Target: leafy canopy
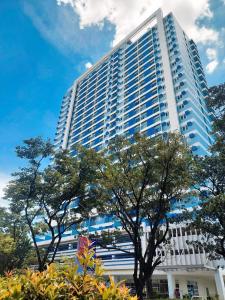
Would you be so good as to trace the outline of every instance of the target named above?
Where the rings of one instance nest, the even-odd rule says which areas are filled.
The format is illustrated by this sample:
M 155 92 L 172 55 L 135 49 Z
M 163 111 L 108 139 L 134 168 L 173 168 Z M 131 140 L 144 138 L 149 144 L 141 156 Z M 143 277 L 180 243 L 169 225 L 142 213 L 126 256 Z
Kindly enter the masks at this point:
M 192 164 L 192 158 L 188 148 L 184 142 L 182 137 L 176 134 L 170 134 L 164 138 L 160 137 L 150 139 L 141 135 L 135 135 L 132 141 L 128 140 L 121 136 L 115 139 L 104 152 L 98 153 L 94 153 L 95 157 L 96 171 L 96 182 L 91 188 L 89 193 L 91 198 L 96 200 L 98 213 L 103 214 L 112 214 L 119 223 L 118 230 L 108 232 L 108 239 L 105 232 L 99 244 L 109 249 L 118 249 L 129 254 L 134 257 L 135 262 L 134 275 L 134 280 L 139 297 L 142 299 L 142 291 L 145 283 L 149 283 L 154 270 L 162 261 L 162 256 L 158 254 L 159 250 L 168 243 L 168 230 L 172 221 L 171 217 L 171 213 L 173 209 L 173 203 L 182 199 L 186 196 L 192 182 L 190 176 Z M 118 246 L 117 241 L 122 239 L 125 231 L 133 245 L 133 250 L 127 250 L 122 247 Z M 144 227 L 147 232 L 145 235 L 146 241 L 146 246 L 143 246 L 142 240 Z M 109 245 L 103 245 L 105 241 Z M 149 293 L 152 293 L 151 286 Z
M 69 152 L 65 150 L 59 152 L 55 152 L 51 143 L 38 137 L 25 140 L 23 145 L 16 148 L 17 156 L 26 161 L 24 166 L 18 171 L 12 174 L 13 178 L 7 186 L 5 198 L 9 201 L 11 210 L 21 216 L 28 227 L 34 246 L 37 257 L 39 269 L 43 270 L 47 263 L 53 262 L 63 235 L 69 229 L 79 223 L 88 216 L 90 202 L 85 201 L 87 185 L 90 183 L 94 175 L 91 168 L 91 164 L 86 163 L 86 158 L 82 153 L 75 158 L 70 156 Z M 50 238 L 47 246 L 43 248 L 39 247 L 37 241 L 38 236 L 42 236 L 47 233 Z M 51 252 L 51 258 L 48 257 Z

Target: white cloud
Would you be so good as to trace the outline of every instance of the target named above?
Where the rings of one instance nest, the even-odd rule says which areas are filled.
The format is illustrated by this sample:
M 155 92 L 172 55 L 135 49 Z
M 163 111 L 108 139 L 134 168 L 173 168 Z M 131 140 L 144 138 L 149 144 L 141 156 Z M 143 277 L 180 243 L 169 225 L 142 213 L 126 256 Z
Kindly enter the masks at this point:
M 207 56 L 209 60 L 213 60 L 216 59 L 217 55 L 217 53 L 216 49 L 212 48 L 208 48 L 206 51 Z
M 204 26 L 200 28 L 199 29 L 196 25 L 195 28 L 194 26 L 190 35 L 194 40 L 200 43 L 205 44 L 213 42 L 218 42 L 219 37 L 219 33 L 216 31 L 212 29 L 204 27 Z
M 218 60 L 217 50 L 213 48 L 208 48 L 206 51 L 207 59 L 208 57 L 209 62 L 206 66 L 206 72 L 209 74 L 213 73 L 217 67 L 219 63 Z
M 150 15 L 161 6 L 165 15 L 171 11 L 174 13 L 181 25 L 190 37 L 194 38 L 196 42 L 206 43 L 209 42 L 216 42 L 218 39 L 218 34 L 214 29 L 199 26 L 195 24 L 198 19 L 204 17 L 211 18 L 213 15 L 209 7 L 209 0 L 190 0 L 186 1 L 182 0 L 138 0 L 78 0 L 56 0 L 59 5 L 65 4 L 67 5 L 71 5 L 74 10 L 79 17 L 80 21 L 80 28 L 83 28 L 94 25 L 98 25 L 101 29 L 104 25 L 104 21 L 108 21 L 115 26 L 115 34 L 113 44 L 114 45 L 118 42 L 134 28 Z
M 29 18 L 33 25 L 38 31 L 42 37 L 56 47 L 59 51 L 68 56 L 77 63 L 76 56 L 73 54 L 80 54 L 85 57 L 87 56 L 93 59 L 99 58 L 99 53 L 106 52 L 104 42 L 105 37 L 103 32 L 99 32 L 97 26 L 91 30 L 83 30 L 81 35 L 79 23 L 79 18 L 69 6 L 61 7 L 56 5 L 56 1 L 48 0 L 43 1 L 29 0 L 31 1 L 21 0 L 21 7 L 25 15 Z M 75 67 L 79 69 L 78 65 Z M 90 48 L 91 50 L 91 56 L 90 53 Z
M 92 67 L 92 63 L 91 62 L 87 62 L 86 64 L 85 62 L 85 68 L 88 69 Z
M 0 206 L 7 206 L 7 201 L 6 201 L 2 199 L 4 195 L 4 189 L 6 186 L 9 180 L 10 180 L 10 176 L 6 174 L 2 173 L 0 173 Z
M 206 68 L 206 72 L 209 74 L 210 74 L 214 72 L 218 65 L 218 61 L 216 60 L 215 60 L 211 61 L 211 62 L 207 64 Z

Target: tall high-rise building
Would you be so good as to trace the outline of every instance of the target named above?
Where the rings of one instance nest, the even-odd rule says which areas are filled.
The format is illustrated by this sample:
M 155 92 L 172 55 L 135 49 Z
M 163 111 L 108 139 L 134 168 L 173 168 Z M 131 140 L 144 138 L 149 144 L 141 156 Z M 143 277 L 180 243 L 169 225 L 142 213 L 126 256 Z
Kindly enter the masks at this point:
M 163 17 L 161 9 L 157 11 L 127 36 L 105 56 L 76 80 L 63 99 L 55 140 L 56 149 L 63 148 L 70 149 L 73 156 L 72 146 L 77 143 L 94 148 L 98 151 L 106 146 L 113 137 L 122 134 L 129 137 L 138 132 L 146 133 L 149 137 L 171 131 L 177 131 L 182 133 L 185 137 L 194 154 L 206 155 L 211 144 L 211 139 L 210 135 L 211 127 L 205 100 L 207 93 L 207 85 L 197 48 L 193 40 L 189 39 L 172 14 Z M 186 242 L 198 239 L 199 232 L 187 229 L 181 225 L 170 228 L 171 243 L 172 247 L 167 254 L 162 249 L 161 254 L 165 258 L 162 263 L 153 274 L 153 288 L 162 296 L 176 297 L 175 290 L 179 291 L 181 297 L 186 294 L 190 296 L 202 296 L 204 300 L 211 296 L 220 295 L 220 300 L 225 299 L 225 290 L 223 280 L 224 272 L 216 268 L 216 262 L 209 261 L 203 248 L 197 248 Z M 124 278 L 132 285 L 133 260 L 132 255 L 113 250 L 109 251 L 98 249 L 97 253 L 103 260 L 105 270 L 119 280 Z M 72 228 L 62 240 L 57 259 L 62 255 L 74 256 L 76 245 L 75 232 Z M 114 227 L 113 218 L 109 216 L 96 216 L 85 225 L 90 232 Z M 133 248 L 127 235 L 121 242 L 128 250 Z M 45 245 L 48 239 L 38 240 L 39 245 Z
M 55 140 L 56 147 L 69 148 L 77 143 L 100 150 L 116 135 L 123 134 L 128 137 L 138 132 L 146 133 L 150 137 L 160 133 L 177 130 L 186 136 L 188 143 L 195 154 L 205 155 L 210 144 L 210 123 L 205 102 L 205 97 L 207 93 L 207 85 L 196 45 L 193 41 L 188 38 L 174 17 L 170 14 L 163 18 L 162 11 L 158 10 L 125 38 L 97 63 L 76 80 L 63 99 Z

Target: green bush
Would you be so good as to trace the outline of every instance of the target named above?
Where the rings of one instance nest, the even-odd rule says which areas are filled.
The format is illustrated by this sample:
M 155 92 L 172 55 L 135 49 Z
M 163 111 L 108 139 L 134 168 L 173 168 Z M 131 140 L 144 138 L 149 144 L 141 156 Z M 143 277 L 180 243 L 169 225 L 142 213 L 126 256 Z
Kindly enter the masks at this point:
M 119 300 L 137 300 L 137 297 L 131 297 L 129 294 L 129 290 L 123 283 L 115 284 L 111 277 L 107 285 L 102 278 L 103 272 L 100 261 L 93 258 L 93 253 L 86 251 L 84 255 L 79 255 L 78 258 L 80 264 L 83 268 L 82 274 L 78 272 L 78 266 L 71 262 L 63 265 L 55 264 L 49 265 L 45 271 L 41 272 L 31 270 L 27 270 L 22 274 L 7 273 L 4 277 L 0 277 L 0 300 L 60 300 Z M 93 272 L 88 270 L 93 269 Z

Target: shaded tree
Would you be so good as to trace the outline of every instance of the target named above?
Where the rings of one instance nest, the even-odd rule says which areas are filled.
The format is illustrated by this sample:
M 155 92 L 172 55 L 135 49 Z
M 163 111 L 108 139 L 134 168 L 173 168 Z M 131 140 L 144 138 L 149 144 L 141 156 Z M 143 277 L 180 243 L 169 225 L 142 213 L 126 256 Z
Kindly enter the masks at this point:
M 194 209 L 194 212 L 189 217 L 192 221 L 190 226 L 201 230 L 201 239 L 196 243 L 205 249 L 211 259 L 222 257 L 225 259 L 225 157 L 223 153 L 213 152 L 210 157 L 199 157 L 195 158 L 196 162 L 195 179 L 196 183 L 197 183 L 195 187 L 201 200 L 198 207 Z
M 225 83 L 215 86 L 211 87 L 209 90 L 209 94 L 207 100 L 207 105 L 212 116 L 213 126 L 213 132 L 215 140 L 213 147 L 212 146 L 213 151 L 225 151 Z
M 0 208 L 0 236 L 1 234 L 0 243 L 0 264 L 1 266 L 0 273 L 11 270 L 17 268 L 21 268 L 26 266 L 27 261 L 26 261 L 31 251 L 32 247 L 31 242 L 28 236 L 28 229 L 24 220 L 22 216 L 8 210 L 10 209 Z
M 9 201 L 11 210 L 19 214 L 24 218 L 30 234 L 37 258 L 39 270 L 43 270 L 46 266 L 46 264 L 54 261 L 61 240 L 64 233 L 83 220 L 83 218 L 88 216 L 88 212 L 87 205 L 91 205 L 85 201 L 85 193 L 87 186 L 93 175 L 90 168 L 91 164 L 87 164 L 83 155 L 78 153 L 76 158 L 71 157 L 68 151 L 61 151 L 56 153 L 53 149 L 53 145 L 48 141 L 45 141 L 38 137 L 25 140 L 23 146 L 16 147 L 16 152 L 18 157 L 25 160 L 25 166 L 18 171 L 12 174 L 13 178 L 9 183 L 5 192 L 5 198 Z M 49 238 L 47 246 L 43 247 L 39 246 L 37 241 L 38 237 L 48 234 Z
M 15 259 L 14 254 L 16 249 L 16 245 L 13 239 L 10 235 L 4 233 L 0 233 L 0 274 L 2 274 L 13 269 L 15 264 Z
M 207 105 L 210 110 L 212 110 L 212 112 L 215 118 L 214 120 L 221 119 L 224 117 L 225 113 L 225 83 L 219 85 L 213 86 L 209 89 L 209 93 L 207 99 Z
M 190 226 L 200 229 L 202 234 L 201 236 L 201 240 L 197 241 L 196 243 L 204 247 L 211 259 L 225 257 L 225 125 L 225 84 L 220 84 L 222 85 L 215 86 L 209 89 L 208 104 L 213 113 L 213 130 L 215 142 L 211 148 L 211 156 L 201 157 L 195 157 L 196 164 L 195 175 L 196 186 L 195 186 L 201 201 L 191 216 L 185 216 L 192 221 Z
M 170 215 L 173 208 L 174 199 L 179 200 L 183 198 L 187 193 L 191 183 L 190 173 L 192 162 L 192 158 L 188 149 L 180 136 L 173 134 L 169 134 L 164 140 L 160 137 L 150 139 L 144 136 L 139 135 L 135 135 L 131 142 L 123 137 L 117 137 L 101 154 L 93 153 L 95 160 L 97 170 L 96 181 L 95 185 L 90 189 L 90 197 L 96 200 L 98 213 L 107 214 L 112 214 L 120 223 L 118 230 L 112 231 L 107 236 L 104 232 L 98 244 L 109 249 L 117 249 L 134 257 L 134 269 L 133 278 L 139 299 L 143 299 L 143 289 L 146 284 L 148 297 L 153 295 L 151 280 L 154 270 L 162 261 L 162 256 L 158 254 L 159 250 L 166 246 L 168 242 L 168 232 L 170 225 L 173 221 Z M 131 251 L 119 246 L 117 242 L 124 232 L 128 235 L 133 246 L 133 250 Z M 143 245 L 142 239 L 145 235 L 146 246 Z

